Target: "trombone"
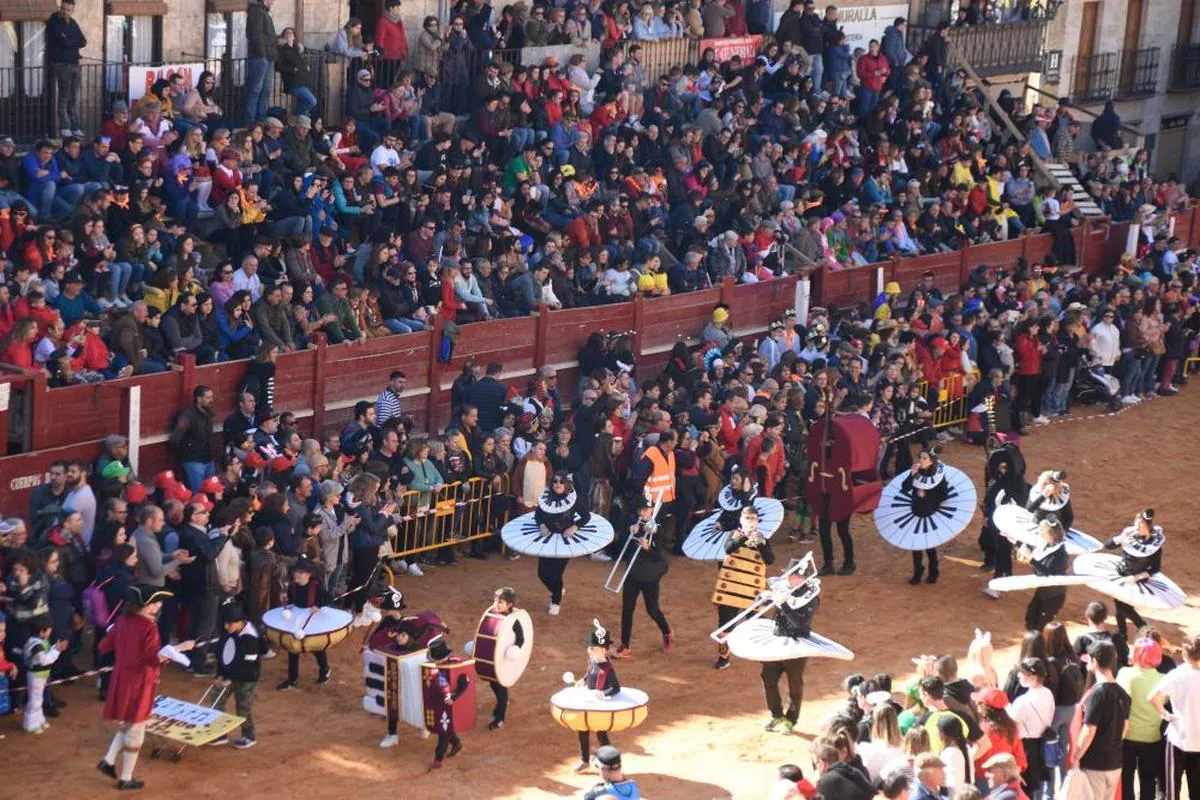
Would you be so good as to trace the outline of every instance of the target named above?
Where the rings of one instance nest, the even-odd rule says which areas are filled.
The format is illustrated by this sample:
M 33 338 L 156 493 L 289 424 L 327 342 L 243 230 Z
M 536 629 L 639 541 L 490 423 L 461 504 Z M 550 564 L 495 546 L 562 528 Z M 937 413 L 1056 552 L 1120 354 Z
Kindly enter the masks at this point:
M 779 575 L 769 580 L 767 589 L 763 590 L 755 601 L 736 616 L 710 634 L 710 638 L 720 644 L 735 626 L 760 618 L 768 611 L 782 605 L 792 593 L 787 584 L 787 578 L 797 572 L 801 572 L 807 580 L 816 580 L 817 571 L 811 551 Z
M 647 538 L 651 541 L 658 528 L 657 517 L 662 505 L 664 492 L 660 490 L 654 505 L 652 520 L 645 525 L 646 529 L 644 536 L 628 536 L 609 573 L 604 584 L 604 589 L 609 592 L 615 594 L 621 593 L 626 582 L 642 550 L 640 544 L 643 538 Z M 620 578 L 614 585 L 613 581 L 628 554 L 628 561 Z M 632 546 L 632 553 L 629 552 Z

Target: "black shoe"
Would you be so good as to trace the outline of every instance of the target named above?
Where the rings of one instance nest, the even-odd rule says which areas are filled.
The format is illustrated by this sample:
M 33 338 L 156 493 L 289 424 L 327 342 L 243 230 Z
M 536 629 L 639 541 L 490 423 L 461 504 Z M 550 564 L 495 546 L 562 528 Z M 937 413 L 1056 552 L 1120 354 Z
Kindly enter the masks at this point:
M 215 678 L 217 674 L 216 670 L 207 666 L 202 667 L 191 670 L 193 677 L 205 679 L 210 679 Z
M 986 557 L 980 567 L 981 571 L 989 571 L 994 570 L 994 560 Z
M 481 551 L 474 551 L 469 553 L 468 557 L 473 559 L 480 560 L 487 560 L 488 557 L 487 554 Z
M 57 705 L 52 706 L 48 705 L 43 707 L 43 712 L 46 717 L 53 718 L 58 718 L 61 713 Z
M 856 569 L 854 562 L 845 562 L 837 574 L 843 576 L 855 575 Z
M 145 782 L 138 779 L 133 779 L 129 780 L 119 780 L 116 786 L 118 790 L 139 790 L 145 787 Z
M 491 731 L 497 730 L 504 727 L 504 720 L 500 719 L 493 719 L 488 726 L 488 730 Z
M 285 679 L 276 686 L 276 691 L 289 691 L 296 688 L 296 682 L 289 679 Z
M 937 582 L 939 575 L 938 571 L 934 570 L 931 570 L 928 575 L 926 579 L 926 583 L 930 584 L 934 584 Z
M 112 779 L 117 779 L 118 776 L 114 765 L 109 764 L 105 761 L 102 760 L 97 764 L 96 769 L 106 776 Z
M 331 669 L 320 672 L 319 675 L 318 680 L 315 682 L 319 685 L 323 685 L 329 683 L 331 679 Z
M 447 757 L 453 757 L 457 755 L 463 748 L 461 741 L 451 744 L 451 747 L 447 753 Z
M 912 576 L 907 583 L 914 586 L 919 585 L 919 584 L 924 573 L 924 569 L 918 569 L 914 571 Z
M 723 657 L 718 657 L 714 664 L 714 669 L 718 670 L 723 670 L 731 666 L 730 659 Z
M 819 576 L 831 576 L 836 574 L 836 569 L 833 563 L 825 563 L 821 568 L 819 572 Z

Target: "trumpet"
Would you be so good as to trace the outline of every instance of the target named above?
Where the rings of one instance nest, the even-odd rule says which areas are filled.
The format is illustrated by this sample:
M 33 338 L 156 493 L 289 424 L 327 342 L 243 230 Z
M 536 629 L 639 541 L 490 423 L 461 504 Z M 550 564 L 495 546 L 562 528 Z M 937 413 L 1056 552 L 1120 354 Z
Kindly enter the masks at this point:
M 792 593 L 786 579 L 799 571 L 807 580 L 816 580 L 817 571 L 812 553 L 810 552 L 777 577 L 770 579 L 768 589 L 762 592 L 752 604 L 744 609 L 736 616 L 710 634 L 710 638 L 719 644 L 723 642 L 727 634 L 737 625 L 760 618 L 769 611 L 782 605 Z
M 642 550 L 641 544 L 644 539 L 652 542 L 658 528 L 657 517 L 662 505 L 663 492 L 660 491 L 655 502 L 652 519 L 642 527 L 646 528 L 642 534 L 628 536 L 609 573 L 604 583 L 604 589 L 610 593 L 617 594 L 621 592 Z M 614 579 L 628 555 L 628 560 L 623 571 L 614 585 Z

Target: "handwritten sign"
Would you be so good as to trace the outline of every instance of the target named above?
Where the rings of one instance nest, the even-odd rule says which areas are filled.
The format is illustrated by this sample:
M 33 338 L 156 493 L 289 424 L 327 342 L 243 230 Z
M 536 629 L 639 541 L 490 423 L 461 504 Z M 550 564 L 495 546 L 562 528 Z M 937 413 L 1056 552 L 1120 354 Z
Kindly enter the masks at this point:
M 216 709 L 190 703 L 166 696 L 162 694 L 156 698 L 147 727 L 147 732 L 185 745 L 200 746 L 226 735 L 244 722 L 244 718 L 222 712 Z

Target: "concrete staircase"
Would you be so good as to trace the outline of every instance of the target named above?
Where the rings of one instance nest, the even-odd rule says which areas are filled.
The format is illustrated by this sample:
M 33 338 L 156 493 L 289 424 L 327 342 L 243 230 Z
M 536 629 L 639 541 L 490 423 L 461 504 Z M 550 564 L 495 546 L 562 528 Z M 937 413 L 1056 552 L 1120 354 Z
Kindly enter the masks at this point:
M 1046 161 L 1044 167 L 1059 187 L 1069 189 L 1075 202 L 1077 209 L 1086 217 L 1102 217 L 1104 213 L 1079 181 L 1069 164 L 1053 161 Z

